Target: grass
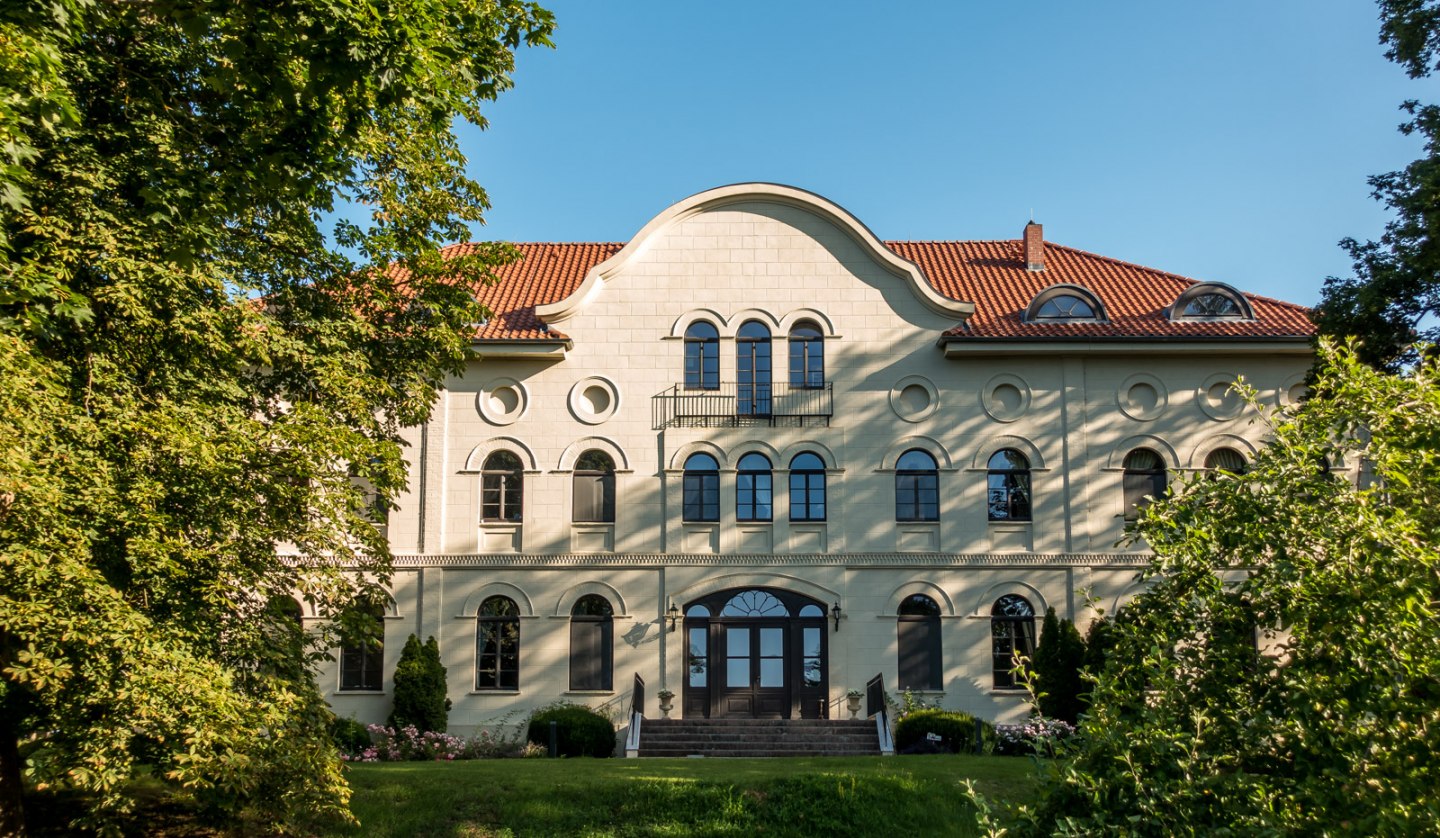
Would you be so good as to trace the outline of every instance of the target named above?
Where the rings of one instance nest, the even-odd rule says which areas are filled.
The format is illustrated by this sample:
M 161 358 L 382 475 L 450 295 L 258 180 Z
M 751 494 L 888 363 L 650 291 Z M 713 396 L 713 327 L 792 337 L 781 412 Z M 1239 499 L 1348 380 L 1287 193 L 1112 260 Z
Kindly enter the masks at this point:
M 352 809 L 361 826 L 335 835 L 392 836 L 592 836 L 652 836 L 969 835 L 975 834 L 973 812 L 964 799 L 959 783 L 968 778 L 989 798 L 1012 801 L 1029 795 L 1033 784 L 1029 759 L 940 755 L 935 756 L 780 759 L 509 760 L 444 763 L 397 763 L 350 766 L 347 774 L 354 790 Z

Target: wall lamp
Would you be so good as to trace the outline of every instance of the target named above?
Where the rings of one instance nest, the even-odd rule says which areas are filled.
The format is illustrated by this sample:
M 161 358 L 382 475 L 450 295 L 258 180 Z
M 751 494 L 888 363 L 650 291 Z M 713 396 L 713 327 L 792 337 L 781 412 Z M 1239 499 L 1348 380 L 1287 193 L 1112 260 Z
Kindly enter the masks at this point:
M 680 616 L 680 610 L 676 604 L 672 600 L 666 612 L 669 622 L 669 632 L 673 633 L 676 629 L 677 622 Z
M 837 602 L 833 604 L 830 613 L 834 621 L 834 630 L 838 633 L 842 611 L 839 603 Z

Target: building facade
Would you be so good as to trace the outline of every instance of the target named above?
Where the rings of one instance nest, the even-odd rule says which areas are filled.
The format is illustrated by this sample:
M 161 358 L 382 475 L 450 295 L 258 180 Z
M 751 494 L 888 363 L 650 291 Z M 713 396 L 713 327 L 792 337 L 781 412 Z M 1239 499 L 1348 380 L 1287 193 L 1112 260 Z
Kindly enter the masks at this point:
M 1123 527 L 1138 504 L 1189 472 L 1241 468 L 1265 438 L 1265 423 L 1229 386 L 1243 377 L 1267 412 L 1297 400 L 1311 356 L 1305 309 L 1046 242 L 1037 223 L 1011 241 L 882 242 L 845 210 L 803 189 L 744 183 L 700 193 L 663 211 L 626 244 L 520 244 L 525 258 L 477 294 L 494 315 L 477 329 L 475 361 L 449 383 L 428 424 L 409 430 L 411 486 L 387 519 L 396 568 L 382 655 L 344 650 L 320 684 L 337 713 L 379 723 L 389 712 L 390 677 L 406 636 L 437 637 L 449 676 L 452 730 L 465 732 L 559 699 L 624 711 L 637 672 L 651 691 L 671 690 L 680 716 L 842 717 L 845 694 L 879 673 L 892 692 L 909 688 L 951 708 L 1006 722 L 1029 712 L 1011 673 L 1013 653 L 1030 650 L 1046 607 L 1080 626 L 1132 595 L 1145 547 L 1123 544 Z

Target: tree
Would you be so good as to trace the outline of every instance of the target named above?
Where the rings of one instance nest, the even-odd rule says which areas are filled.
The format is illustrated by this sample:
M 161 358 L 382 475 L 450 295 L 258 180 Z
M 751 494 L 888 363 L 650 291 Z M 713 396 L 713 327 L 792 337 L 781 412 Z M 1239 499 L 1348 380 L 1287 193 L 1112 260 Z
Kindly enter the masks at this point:
M 408 639 L 396 667 L 393 691 L 393 707 L 388 722 L 389 726 L 397 729 L 412 725 L 421 731 L 445 732 L 451 703 L 447 696 L 446 668 L 441 664 L 437 640 L 432 635 L 423 645 L 413 633 Z
M 1440 343 L 1440 186 L 1440 106 L 1410 100 L 1401 106 L 1409 118 L 1399 128 L 1405 135 L 1417 134 L 1424 139 L 1424 156 L 1402 170 L 1371 177 L 1373 196 L 1397 212 L 1379 240 L 1361 243 L 1350 237 L 1340 243 L 1353 259 L 1355 277 L 1327 278 L 1321 303 L 1312 316 L 1322 332 L 1336 337 L 1357 336 L 1361 338 L 1360 356 L 1373 365 L 1395 371 L 1414 360 L 1415 340 Z M 1435 0 L 1381 0 L 1381 42 L 1387 46 L 1386 57 L 1402 66 L 1412 79 L 1428 77 L 1438 68 L 1437 51 L 1440 47 L 1440 3 Z
M 443 255 L 439 243 L 465 237 L 488 205 L 451 133 L 456 118 L 484 125 L 479 106 L 509 87 L 516 48 L 550 42 L 552 15 L 520 0 L 415 0 L 403 9 L 372 2 L 94 3 L 84 0 L 22 0 L 0 10 L 0 785 L 0 835 L 22 831 L 21 780 L 90 792 L 92 821 L 128 808 L 127 784 L 139 764 L 221 816 L 245 811 L 255 824 L 294 829 L 309 817 L 346 817 L 347 790 L 325 733 L 330 716 L 310 677 L 310 663 L 341 634 L 374 630 L 349 604 L 378 599 L 389 572 L 388 548 L 370 520 L 369 492 L 388 504 L 406 482 L 399 430 L 424 421 L 445 375 L 461 367 L 480 311 L 468 289 L 514 253 L 499 244 Z M 299 596 L 334 625 L 312 638 L 279 599 Z M 370 209 L 369 220 L 321 223 L 345 203 Z
M 1106 630 L 1113 645 L 1073 752 L 1052 767 L 1039 797 L 1009 824 L 1017 834 L 1319 834 L 1335 830 L 1358 834 L 1414 835 L 1440 832 L 1434 789 L 1440 786 L 1440 521 L 1440 362 L 1430 357 L 1402 376 L 1375 371 L 1360 361 L 1353 350 L 1324 343 L 1315 391 L 1303 405 L 1273 420 L 1272 439 L 1245 474 L 1194 480 L 1146 509 L 1136 531 L 1155 552 L 1143 575 L 1152 583 Z
M 1086 691 L 1082 675 L 1086 652 L 1085 643 L 1071 620 L 1057 618 L 1054 608 L 1049 607 L 1042 625 L 1041 635 L 1034 654 L 1033 671 L 1037 696 L 1036 704 L 1041 715 L 1075 724 L 1083 707 L 1080 695 Z

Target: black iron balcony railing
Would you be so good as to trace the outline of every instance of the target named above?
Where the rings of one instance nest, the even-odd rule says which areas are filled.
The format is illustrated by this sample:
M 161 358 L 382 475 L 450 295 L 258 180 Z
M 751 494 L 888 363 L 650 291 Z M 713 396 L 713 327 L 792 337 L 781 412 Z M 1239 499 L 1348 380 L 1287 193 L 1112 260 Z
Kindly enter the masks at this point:
M 814 387 L 798 387 L 786 383 L 752 384 L 723 382 L 713 389 L 688 389 L 678 383 L 652 397 L 652 412 L 655 428 L 674 427 L 727 427 L 761 425 L 784 426 L 828 425 L 833 412 L 833 391 L 830 381 Z

